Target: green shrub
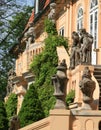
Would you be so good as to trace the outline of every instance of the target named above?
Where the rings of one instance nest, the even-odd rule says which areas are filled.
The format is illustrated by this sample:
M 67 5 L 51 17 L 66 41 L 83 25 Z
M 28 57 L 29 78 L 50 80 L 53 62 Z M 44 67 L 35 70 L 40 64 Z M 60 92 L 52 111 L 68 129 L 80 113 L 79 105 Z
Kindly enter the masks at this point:
M 17 113 L 17 95 L 13 93 L 11 94 L 10 95 L 5 105 L 8 119 L 9 119 Z
M 23 101 L 21 109 L 18 115 L 20 120 L 21 126 L 22 127 L 23 127 L 39 120 L 45 117 L 43 110 L 41 106 L 41 103 L 38 97 L 37 91 L 34 85 L 32 84 L 31 84 L 28 91 L 27 92 L 24 98 L 24 101 Z
M 66 102 L 67 108 L 71 102 L 72 103 L 73 103 L 75 96 L 75 92 L 76 91 L 72 90 L 66 95 Z
M 8 123 L 6 111 L 4 105 L 2 101 L 0 99 L 0 130 L 8 130 Z
M 35 81 L 35 85 L 37 89 L 40 101 L 41 101 L 42 107 L 44 111 L 46 117 L 47 116 L 49 115 L 49 110 L 53 108 L 55 101 L 55 97 L 53 95 L 53 87 L 51 83 L 51 78 L 56 72 L 56 68 L 58 64 L 58 58 L 56 48 L 58 46 L 64 46 L 67 50 L 68 46 L 68 40 L 62 37 L 63 36 L 58 36 L 57 33 L 55 26 L 51 21 L 47 20 L 45 24 L 45 28 L 47 33 L 48 33 L 48 37 L 46 38 L 44 42 L 45 42 L 45 46 L 43 52 L 35 57 L 34 58 L 34 59 L 31 65 L 31 69 L 35 75 L 36 76 Z

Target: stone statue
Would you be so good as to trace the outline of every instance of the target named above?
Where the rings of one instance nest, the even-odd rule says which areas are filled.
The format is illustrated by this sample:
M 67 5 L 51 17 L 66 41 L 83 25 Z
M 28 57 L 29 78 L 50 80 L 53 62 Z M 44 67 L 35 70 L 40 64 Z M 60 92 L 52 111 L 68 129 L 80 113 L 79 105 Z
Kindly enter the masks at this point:
M 54 23 L 55 25 L 55 16 L 56 12 L 55 14 L 56 3 L 51 3 L 50 6 L 50 13 L 48 15 L 48 19 Z
M 56 98 L 56 103 L 54 108 L 60 109 L 58 108 L 62 109 L 61 108 L 65 109 L 66 108 L 65 103 L 65 91 L 67 82 L 67 78 L 66 73 L 67 67 L 64 59 L 57 68 L 57 72 L 52 78 L 52 82 L 54 86 L 54 95 Z
M 91 73 L 88 67 L 85 67 L 84 71 L 83 72 L 82 79 L 79 84 L 79 86 L 83 94 L 83 97 L 84 107 L 82 108 L 87 109 L 91 109 L 91 104 L 93 101 L 93 93 L 95 89 L 95 85 L 96 87 L 95 83 L 91 78 Z
M 91 57 L 92 47 L 93 39 L 92 35 L 88 34 L 90 33 L 87 33 L 85 29 L 80 29 L 80 36 L 81 34 L 80 43 L 82 44 L 81 51 L 81 57 L 82 61 L 81 62 L 85 64 L 91 64 Z
M 10 69 L 8 73 L 8 77 L 7 90 L 7 95 L 8 95 L 12 92 L 14 84 L 12 80 L 16 75 L 16 74 L 13 68 L 11 69 Z
M 18 116 L 13 116 L 10 121 L 10 126 L 9 130 L 18 130 L 20 127 L 20 122 Z
M 72 34 L 72 38 L 73 42 L 71 50 L 70 61 L 70 69 L 74 69 L 76 65 L 77 66 L 80 62 L 80 47 L 79 36 L 77 32 L 73 31 Z
M 26 41 L 27 45 L 26 48 L 29 47 L 30 44 L 34 43 L 35 39 L 34 27 L 30 26 L 28 30 L 24 35 L 25 39 L 26 37 Z

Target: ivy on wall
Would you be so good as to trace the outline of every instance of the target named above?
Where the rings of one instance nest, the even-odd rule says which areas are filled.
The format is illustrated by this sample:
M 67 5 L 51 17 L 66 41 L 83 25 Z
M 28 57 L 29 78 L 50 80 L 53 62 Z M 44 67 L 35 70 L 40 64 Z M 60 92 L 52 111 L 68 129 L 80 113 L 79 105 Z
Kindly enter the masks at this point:
M 67 50 L 68 46 L 68 40 L 62 37 L 57 35 L 56 27 L 55 26 L 51 21 L 47 20 L 45 22 L 45 31 L 48 33 L 48 37 L 44 40 L 45 46 L 43 52 L 38 55 L 35 56 L 33 60 L 31 65 L 31 69 L 33 72 L 35 76 L 35 80 L 34 85 L 31 85 L 24 98 L 21 109 L 18 115 L 20 119 L 21 124 L 21 128 L 25 126 L 41 119 L 48 116 L 49 114 L 49 110 L 53 108 L 55 103 L 55 98 L 53 95 L 53 87 L 51 82 L 51 78 L 56 72 L 56 68 L 58 64 L 58 58 L 56 50 L 57 45 L 58 46 L 64 46 Z
M 5 104 L 7 114 L 8 120 L 9 118 L 9 121 L 12 116 L 16 115 L 17 111 L 17 95 L 13 93 L 11 93 L 6 103 Z
M 35 57 L 31 65 L 31 68 L 33 72 L 36 76 L 35 83 L 35 85 L 38 91 L 39 98 L 42 104 L 43 109 L 45 113 L 45 116 L 48 116 L 49 114 L 49 110 L 53 108 L 55 101 L 55 99 L 53 95 L 53 87 L 51 83 L 51 78 L 56 72 L 56 68 L 58 64 L 58 58 L 56 50 L 57 45 L 58 46 L 64 46 L 67 50 L 68 48 L 68 40 L 62 37 L 63 36 L 58 36 L 55 25 L 51 22 L 52 21 L 47 20 L 45 22 L 45 30 L 48 34 L 48 36 L 45 40 L 44 43 L 45 41 L 45 46 L 43 52 Z

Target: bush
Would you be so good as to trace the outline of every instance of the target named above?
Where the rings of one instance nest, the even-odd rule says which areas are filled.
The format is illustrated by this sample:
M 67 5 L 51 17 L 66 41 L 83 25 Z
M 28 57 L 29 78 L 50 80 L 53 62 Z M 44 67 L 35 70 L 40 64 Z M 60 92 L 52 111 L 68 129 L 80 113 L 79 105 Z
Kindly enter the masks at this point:
M 4 105 L 2 101 L 0 99 L 0 130 L 8 130 L 8 123 L 6 111 Z
M 26 94 L 24 98 L 24 101 L 23 101 L 21 109 L 18 115 L 20 120 L 21 127 L 23 127 L 39 120 L 45 117 L 43 110 L 41 106 L 41 103 L 38 97 L 37 91 L 34 85 L 32 84 L 31 84 L 29 89 Z
M 17 113 L 17 95 L 13 93 L 11 94 L 10 95 L 5 105 L 8 119 L 11 120 L 9 119 Z
M 67 108 L 71 102 L 72 103 L 73 103 L 75 96 L 75 92 L 76 91 L 72 90 L 66 95 L 66 102 Z

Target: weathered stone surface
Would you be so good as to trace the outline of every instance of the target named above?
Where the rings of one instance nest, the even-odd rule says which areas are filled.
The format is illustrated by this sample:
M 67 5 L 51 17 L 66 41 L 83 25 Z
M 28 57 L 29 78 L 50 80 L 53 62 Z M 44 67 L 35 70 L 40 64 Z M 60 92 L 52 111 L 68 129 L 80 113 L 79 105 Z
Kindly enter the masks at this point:
M 56 10 L 55 12 L 56 4 L 57 3 L 51 3 L 50 6 L 50 13 L 48 15 L 48 19 L 54 23 L 55 25 L 55 18 Z
M 85 67 L 84 71 L 83 72 L 82 79 L 79 84 L 79 86 L 83 94 L 83 103 L 85 104 L 82 105 L 82 109 L 92 109 L 91 106 L 92 101 L 93 103 L 93 93 L 95 89 L 95 85 L 96 87 L 95 83 L 91 78 L 91 73 L 88 67 Z
M 65 98 L 65 91 L 67 82 L 67 78 L 66 73 L 67 67 L 64 59 L 57 68 L 57 72 L 52 78 L 52 82 L 54 86 L 54 95 L 56 98 L 56 103 L 54 108 L 56 109 L 57 108 L 61 109 L 62 107 L 63 109 L 66 108 L 65 102 L 64 98 L 65 100 L 64 96 Z
M 77 66 L 79 63 L 80 65 L 80 46 L 79 37 L 78 33 L 74 31 L 73 33 L 72 31 L 72 39 L 73 41 L 71 50 L 70 61 L 70 69 L 74 69 L 76 65 Z
M 18 130 L 20 127 L 20 122 L 18 116 L 13 116 L 10 121 L 10 126 L 9 130 Z
M 85 29 L 81 29 L 80 32 L 80 38 L 77 32 L 73 31 L 72 34 L 72 39 L 73 41 L 71 50 L 70 59 L 70 69 L 74 69 L 77 65 L 83 64 L 90 65 L 91 63 L 91 57 L 92 47 L 93 39 L 92 35 L 88 34 L 90 33 L 87 33 Z
M 82 43 L 81 52 L 81 54 L 82 58 L 81 56 L 82 61 L 81 62 L 85 64 L 91 64 L 91 57 L 92 47 L 93 39 L 92 35 L 88 34 L 90 33 L 87 33 L 85 29 L 81 29 L 80 32 L 81 38 L 80 39 L 80 43 Z
M 7 89 L 7 95 L 8 95 L 12 92 L 14 84 L 12 80 L 13 80 L 13 79 L 16 75 L 16 74 L 13 68 L 9 70 L 8 75 L 8 81 L 6 89 Z

